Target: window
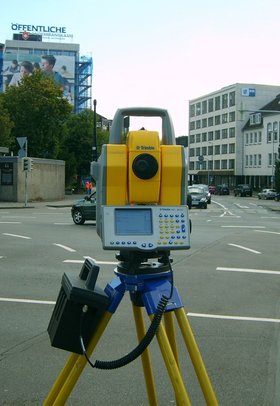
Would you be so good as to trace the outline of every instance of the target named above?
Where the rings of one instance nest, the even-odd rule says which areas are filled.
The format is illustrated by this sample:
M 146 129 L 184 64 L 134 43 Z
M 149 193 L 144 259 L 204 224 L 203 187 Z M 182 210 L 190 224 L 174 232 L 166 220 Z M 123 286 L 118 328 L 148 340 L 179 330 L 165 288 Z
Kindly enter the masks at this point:
M 206 142 L 207 140 L 207 133 L 205 132 L 206 133 L 202 133 L 202 142 Z
M 208 159 L 208 168 L 209 170 L 213 170 L 213 161 L 211 160 L 210 162 Z
M 207 100 L 206 100 L 202 102 L 202 114 L 206 114 L 207 112 Z
M 257 144 L 258 140 L 258 133 L 256 132 L 254 132 L 254 144 Z
M 190 157 L 194 157 L 195 155 L 195 149 L 194 148 L 190 148 L 189 153 L 190 153 Z
M 201 134 L 196 134 L 196 143 L 200 142 L 201 140 Z
M 207 147 L 205 146 L 206 147 L 202 147 L 202 154 L 204 157 L 207 153 Z
M 225 159 L 226 160 L 222 160 L 221 163 L 221 169 L 227 169 L 227 160 Z
M 229 105 L 230 107 L 235 106 L 235 91 L 233 91 L 229 93 Z
M 222 107 L 223 109 L 228 107 L 228 94 L 224 94 L 223 96 L 222 94 Z
M 191 144 L 195 142 L 195 135 L 191 135 L 189 136 L 190 144 Z
M 272 140 L 272 127 L 271 123 L 268 123 L 267 126 L 267 143 L 270 143 Z
M 229 138 L 234 138 L 235 136 L 235 127 L 231 127 L 230 129 L 229 127 Z
M 200 151 L 200 147 L 198 147 L 194 150 L 196 150 L 196 156 L 200 156 L 201 155 Z
M 195 105 L 193 104 L 194 105 L 190 105 L 190 117 L 194 117 L 195 115 Z
M 229 115 L 229 122 L 234 122 L 235 120 L 235 112 L 233 111 L 234 112 L 230 112 Z
M 245 145 L 248 145 L 249 139 L 249 135 L 247 132 L 245 135 Z
M 224 129 L 222 129 L 222 139 L 224 139 L 228 138 L 228 129 L 226 128 Z
M 215 133 L 215 140 L 219 140 L 221 135 L 220 132 L 221 134 L 220 130 L 216 130 Z
M 215 155 L 219 155 L 220 153 L 220 145 L 215 145 L 215 150 L 214 148 L 215 152 Z
M 199 102 L 197 103 L 196 104 L 196 116 L 201 114 L 201 103 Z
M 229 159 L 229 167 L 227 168 L 232 169 L 234 169 L 235 165 L 235 160 L 233 159 Z
M 257 154 L 254 154 L 254 162 L 253 164 L 256 168 L 257 164 Z
M 213 112 L 213 98 L 210 98 L 208 101 L 208 112 Z
M 249 162 L 249 158 L 247 154 L 245 157 L 245 166 L 248 167 Z
M 220 96 L 216 96 L 218 97 L 215 97 L 215 110 L 220 110 L 220 104 L 221 104 L 220 100 Z
M 236 144 L 233 143 L 229 144 L 229 153 L 235 153 L 235 145 Z
M 205 118 L 203 119 L 202 120 L 202 128 L 208 127 L 207 126 L 207 119 Z
M 214 168 L 215 170 L 219 170 L 220 168 L 220 161 L 219 160 L 215 160 L 214 164 Z
M 189 168 L 190 170 L 194 170 L 194 161 L 191 161 L 189 164 Z
M 228 144 L 222 144 L 222 151 L 221 149 L 222 154 L 227 154 L 228 150 Z
M 224 124 L 228 122 L 228 114 L 226 113 L 224 114 L 222 114 L 222 123 Z
M 253 163 L 253 157 L 251 154 L 249 157 L 249 166 L 252 167 Z
M 213 126 L 213 117 L 209 117 L 208 120 L 208 124 L 209 128 L 211 126 Z
M 215 125 L 219 125 L 221 122 L 221 117 L 222 116 L 218 115 L 216 116 L 215 117 Z
M 213 141 L 213 131 L 209 131 L 211 132 L 208 132 L 208 141 Z
M 273 122 L 273 142 L 277 142 L 278 138 L 278 124 L 277 122 Z
M 200 129 L 201 127 L 201 120 L 197 120 L 196 123 L 196 129 Z
M 258 133 L 258 143 L 261 144 L 262 142 L 262 133 L 260 130 Z
M 191 121 L 190 124 L 190 130 L 194 130 L 195 128 L 195 121 Z
M 253 144 L 253 134 L 251 131 L 250 136 L 250 144 Z
M 213 156 L 213 146 L 211 145 L 212 146 L 208 146 L 208 155 Z
M 262 162 L 261 158 L 261 154 L 258 154 L 258 166 L 261 166 L 261 162 Z

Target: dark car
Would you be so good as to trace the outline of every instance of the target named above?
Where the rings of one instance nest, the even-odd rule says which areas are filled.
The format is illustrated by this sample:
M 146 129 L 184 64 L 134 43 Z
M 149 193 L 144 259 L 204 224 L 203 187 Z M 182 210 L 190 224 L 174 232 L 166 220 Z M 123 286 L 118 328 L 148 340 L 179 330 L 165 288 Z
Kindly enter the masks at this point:
M 204 184 L 196 184 L 192 186 L 197 186 L 203 188 L 205 190 L 207 199 L 207 203 L 210 204 L 211 204 L 211 195 L 208 185 Z
M 227 185 L 221 184 L 223 185 L 217 185 L 216 190 L 216 194 L 219 195 L 229 195 L 230 191 L 229 193 L 229 189 Z
M 250 185 L 246 184 L 238 184 L 234 190 L 234 196 L 239 196 L 243 197 L 248 196 L 252 196 L 252 187 Z
M 207 197 L 204 189 L 200 187 L 196 186 L 189 186 L 188 189 L 188 193 L 191 195 L 192 199 L 192 207 L 207 209 Z
M 71 212 L 72 218 L 75 224 L 79 225 L 84 224 L 85 221 L 90 220 L 96 221 L 96 191 L 95 191 L 90 194 L 91 195 L 86 196 L 82 199 L 79 200 L 74 203 L 71 209 Z
M 275 201 L 280 201 L 280 192 L 276 192 L 275 199 Z

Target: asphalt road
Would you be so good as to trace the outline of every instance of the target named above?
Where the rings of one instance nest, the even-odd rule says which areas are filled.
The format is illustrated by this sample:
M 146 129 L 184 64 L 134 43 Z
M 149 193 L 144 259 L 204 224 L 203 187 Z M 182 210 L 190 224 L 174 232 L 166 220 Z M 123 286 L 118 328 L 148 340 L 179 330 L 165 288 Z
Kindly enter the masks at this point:
M 229 196 L 213 196 L 213 201 L 207 210 L 191 209 L 190 216 L 192 221 L 191 250 L 172 252 L 175 285 L 183 302 L 204 362 L 220 405 L 225 406 L 275 406 L 280 404 L 280 340 L 279 333 L 280 313 L 280 274 L 279 255 L 280 219 L 279 202 L 259 201 L 255 198 L 244 198 Z M 47 332 L 47 328 L 59 290 L 64 272 L 79 272 L 85 257 L 92 257 L 101 265 L 97 284 L 103 288 L 114 279 L 115 252 L 102 250 L 93 221 L 79 227 L 72 222 L 69 207 L 41 203 L 33 207 L 13 209 L 7 204 L 0 211 L 0 396 L 0 405 L 41 405 L 69 355 L 68 352 L 52 347 Z M 76 385 L 66 405 L 122 405 L 139 406 L 148 404 L 141 361 L 137 360 L 118 370 L 102 371 L 86 367 Z M 112 318 L 95 351 L 93 359 L 110 360 L 115 359 L 131 351 L 137 343 L 130 300 L 127 294 Z M 159 405 L 175 404 L 174 396 L 156 340 L 150 346 Z M 205 403 L 179 329 L 177 335 L 182 374 L 193 406 L 201 406 Z

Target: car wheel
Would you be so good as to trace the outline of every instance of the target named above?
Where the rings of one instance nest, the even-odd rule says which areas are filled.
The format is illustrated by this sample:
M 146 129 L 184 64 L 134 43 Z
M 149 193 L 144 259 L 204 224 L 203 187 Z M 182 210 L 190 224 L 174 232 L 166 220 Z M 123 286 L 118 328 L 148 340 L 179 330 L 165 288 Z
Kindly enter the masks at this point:
M 207 209 L 207 204 L 205 204 L 203 208 L 206 209 Z
M 75 224 L 80 225 L 84 224 L 85 220 L 83 216 L 83 215 L 80 210 L 75 210 L 73 213 L 73 220 Z

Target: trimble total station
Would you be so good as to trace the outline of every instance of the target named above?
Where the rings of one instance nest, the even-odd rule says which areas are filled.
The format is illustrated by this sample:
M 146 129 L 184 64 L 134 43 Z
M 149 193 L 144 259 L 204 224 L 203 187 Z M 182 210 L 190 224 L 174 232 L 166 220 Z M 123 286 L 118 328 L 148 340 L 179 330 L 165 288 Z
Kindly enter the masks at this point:
M 174 283 L 170 254 L 170 250 L 190 249 L 190 226 L 186 201 L 186 183 L 187 173 L 184 147 L 176 144 L 171 118 L 166 110 L 155 108 L 125 108 L 117 110 L 111 128 L 109 144 L 103 146 L 99 159 L 91 164 L 91 173 L 96 182 L 97 210 L 97 231 L 104 249 L 117 250 L 118 263 L 114 271 L 116 277 L 102 290 L 96 283 L 99 267 L 96 261 L 88 257 L 85 261 L 79 276 L 75 274 L 65 273 L 62 279 L 62 286 L 48 328 L 52 345 L 72 352 L 45 400 L 42 406 L 56 406 L 65 404 L 79 377 L 88 362 L 94 369 L 116 369 L 124 366 L 141 356 L 149 405 L 154 406 L 158 403 L 150 355 L 148 346 L 156 335 L 174 392 L 174 399 L 179 406 L 190 406 L 191 404 L 179 366 L 179 352 L 177 347 L 174 322 L 172 316 L 175 315 L 206 401 L 207 405 L 218 406 L 217 401 L 187 318 L 182 300 Z M 126 292 L 130 294 L 138 340 L 137 346 L 130 352 L 117 360 L 91 362 L 90 357 Z M 145 130 L 129 131 L 128 118 L 132 116 L 162 118 L 162 134 L 160 139 L 158 131 Z M 151 321 L 146 332 L 143 311 L 144 307 Z
M 98 161 L 91 164 L 91 172 L 96 181 L 97 209 L 97 231 L 102 241 L 104 249 L 145 251 L 143 252 L 162 250 L 185 249 L 190 247 L 188 212 L 186 206 L 186 181 L 187 173 L 184 146 L 176 145 L 173 127 L 169 114 L 166 110 L 154 108 L 125 108 L 117 110 L 113 121 L 110 135 L 109 144 L 102 146 L 102 151 Z M 162 121 L 162 140 L 157 131 L 150 131 L 143 129 L 136 131 L 126 131 L 124 124 L 127 118 L 133 116 L 160 117 Z

